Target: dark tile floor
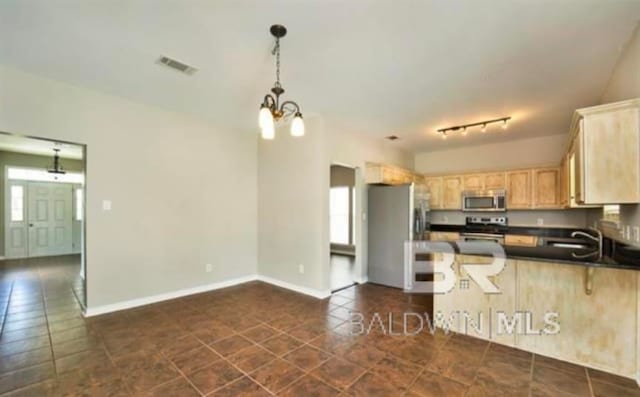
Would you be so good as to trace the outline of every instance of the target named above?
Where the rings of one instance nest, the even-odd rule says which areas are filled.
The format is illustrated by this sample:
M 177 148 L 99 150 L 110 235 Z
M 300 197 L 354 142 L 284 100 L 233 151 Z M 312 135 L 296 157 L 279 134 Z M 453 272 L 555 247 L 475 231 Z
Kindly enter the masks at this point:
M 386 336 L 379 332 L 366 336 L 352 336 L 349 322 L 349 310 L 386 312 L 423 311 L 420 299 L 406 295 L 397 290 L 371 285 L 352 287 L 322 301 L 258 282 L 88 319 L 82 318 L 63 266 L 51 264 L 20 271 L 20 277 L 3 274 L 1 299 L 8 300 L 8 312 L 4 330 L 0 336 L 0 395 L 5 396 L 292 396 L 532 396 L 640 396 L 640 391 L 633 381 L 563 362 L 467 337 L 423 334 L 413 337 Z M 7 293 L 6 284 L 12 284 L 12 293 Z

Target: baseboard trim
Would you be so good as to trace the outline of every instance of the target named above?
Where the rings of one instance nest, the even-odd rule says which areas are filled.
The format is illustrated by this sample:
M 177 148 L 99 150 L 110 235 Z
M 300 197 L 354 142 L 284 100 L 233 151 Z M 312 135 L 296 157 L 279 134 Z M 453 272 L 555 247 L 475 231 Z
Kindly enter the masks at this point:
M 364 277 L 360 278 L 354 279 L 355 282 L 359 284 L 364 284 L 368 282 L 368 277 Z
M 258 281 L 262 281 L 270 284 L 296 292 L 314 297 L 318 299 L 324 299 L 332 295 L 330 290 L 324 291 L 306 287 L 299 286 L 288 282 L 277 279 L 267 276 L 262 275 L 258 275 L 257 278 Z
M 331 290 L 323 291 L 297 285 L 270 277 L 261 275 L 250 275 L 205 285 L 144 297 L 121 302 L 94 307 L 87 308 L 83 313 L 84 317 L 91 317 L 133 308 L 187 296 L 211 291 L 229 287 L 257 280 L 319 299 L 325 299 L 331 295 Z
M 240 277 L 215 283 L 203 285 L 191 288 L 183 289 L 166 293 L 154 295 L 106 305 L 89 308 L 88 307 L 84 313 L 85 318 L 133 308 L 182 297 L 229 287 L 257 280 L 257 275 L 249 275 L 251 276 Z

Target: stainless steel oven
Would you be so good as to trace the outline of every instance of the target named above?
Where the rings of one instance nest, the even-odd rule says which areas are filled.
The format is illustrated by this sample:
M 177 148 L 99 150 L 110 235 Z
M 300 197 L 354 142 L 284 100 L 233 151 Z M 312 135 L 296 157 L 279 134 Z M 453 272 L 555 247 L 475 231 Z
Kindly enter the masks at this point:
M 478 212 L 493 212 L 506 211 L 506 190 L 487 190 L 485 191 L 464 191 L 462 194 L 462 210 L 469 212 L 473 211 Z
M 461 237 L 462 241 L 485 241 L 494 242 L 503 245 L 504 243 L 504 234 L 480 233 L 476 233 L 470 232 L 472 233 L 461 233 Z

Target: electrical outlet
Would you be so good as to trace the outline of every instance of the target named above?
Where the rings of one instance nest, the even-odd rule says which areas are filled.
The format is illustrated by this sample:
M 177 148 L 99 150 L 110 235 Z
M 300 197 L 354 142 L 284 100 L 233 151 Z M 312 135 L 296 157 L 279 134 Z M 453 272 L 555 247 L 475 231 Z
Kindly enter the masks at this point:
M 212 272 L 212 268 L 213 268 L 212 264 L 206 264 L 205 266 L 205 270 L 207 273 Z
M 449 216 L 443 215 L 442 219 L 444 223 L 447 223 L 449 221 L 448 217 Z
M 543 226 L 544 224 L 544 219 L 542 218 L 537 218 L 537 225 L 539 226 Z
M 104 211 L 110 211 L 112 208 L 112 204 L 111 200 L 103 200 L 102 205 L 103 212 Z
M 304 266 L 303 264 L 299 264 L 298 266 L 298 270 L 300 274 L 304 274 L 305 272 Z

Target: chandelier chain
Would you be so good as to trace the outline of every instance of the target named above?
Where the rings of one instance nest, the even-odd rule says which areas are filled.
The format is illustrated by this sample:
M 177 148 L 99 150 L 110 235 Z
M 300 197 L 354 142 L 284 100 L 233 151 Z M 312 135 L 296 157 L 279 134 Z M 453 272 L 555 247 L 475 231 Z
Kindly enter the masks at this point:
M 273 52 L 275 54 L 276 58 L 276 84 L 274 84 L 278 87 L 281 87 L 280 78 L 280 47 L 279 38 L 276 38 L 276 43 Z

